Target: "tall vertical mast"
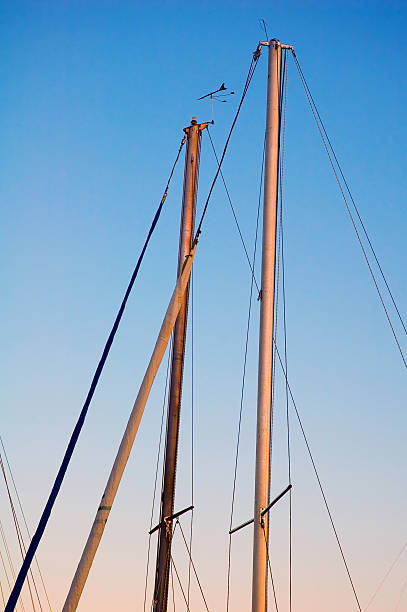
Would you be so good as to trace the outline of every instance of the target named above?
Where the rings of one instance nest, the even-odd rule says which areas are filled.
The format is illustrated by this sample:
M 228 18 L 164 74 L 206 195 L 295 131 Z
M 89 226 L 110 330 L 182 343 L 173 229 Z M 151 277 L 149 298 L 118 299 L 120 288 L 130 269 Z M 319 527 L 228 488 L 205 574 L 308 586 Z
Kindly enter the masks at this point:
M 175 486 L 181 401 L 184 359 L 189 292 L 187 287 L 182 306 L 178 316 L 174 330 L 171 361 L 171 371 L 164 466 L 162 500 L 161 498 L 160 527 L 154 593 L 154 612 L 165 612 L 167 608 L 172 531 L 172 522 L 164 520 L 174 513 Z M 195 211 L 199 166 L 199 156 L 201 132 L 208 124 L 198 124 L 194 117 L 190 126 L 184 129 L 187 135 L 187 146 L 185 162 L 184 187 L 183 195 L 178 260 L 178 275 L 180 274 L 186 257 L 190 251 L 194 231 Z
M 252 612 L 267 612 L 267 576 L 268 514 L 261 516 L 262 511 L 269 504 L 270 435 L 272 379 L 275 270 L 278 174 L 280 105 L 281 55 L 280 41 L 272 40 L 269 45 L 267 108 L 266 127 L 264 200 L 263 221 L 260 323 L 258 379 L 255 492 L 254 517 L 252 604 Z

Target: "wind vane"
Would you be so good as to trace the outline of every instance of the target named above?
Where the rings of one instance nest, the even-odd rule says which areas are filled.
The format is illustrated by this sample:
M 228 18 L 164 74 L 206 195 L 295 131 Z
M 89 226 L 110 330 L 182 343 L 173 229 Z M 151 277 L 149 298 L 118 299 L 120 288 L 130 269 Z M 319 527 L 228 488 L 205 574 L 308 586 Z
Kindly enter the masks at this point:
M 226 94 L 220 93 L 227 90 L 224 81 L 219 88 L 204 95 L 197 99 L 201 100 L 209 97 L 211 102 L 211 106 L 212 124 L 214 124 L 213 101 L 214 100 L 221 102 L 227 102 L 226 97 L 235 94 L 234 90 Z

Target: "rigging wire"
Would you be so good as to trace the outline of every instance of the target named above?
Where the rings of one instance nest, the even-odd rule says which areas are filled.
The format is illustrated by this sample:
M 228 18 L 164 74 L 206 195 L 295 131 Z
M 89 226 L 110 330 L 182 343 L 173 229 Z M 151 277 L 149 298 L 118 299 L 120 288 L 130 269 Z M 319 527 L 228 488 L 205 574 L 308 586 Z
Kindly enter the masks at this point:
M 283 210 L 284 163 L 285 159 L 286 126 L 287 104 L 287 81 L 288 63 L 286 60 L 287 50 L 285 50 L 282 91 L 281 93 L 282 109 L 281 151 L 279 170 L 279 185 L 280 199 L 279 222 L 279 262 L 281 256 L 281 286 L 283 306 L 283 327 L 284 349 L 284 358 L 285 370 L 288 375 L 287 340 L 286 294 L 285 291 L 285 274 L 284 251 Z M 289 490 L 289 515 L 288 519 L 289 541 L 289 612 L 292 610 L 292 489 Z M 291 451 L 290 428 L 289 401 L 287 382 L 287 377 L 285 383 L 285 398 L 287 438 L 287 454 L 288 484 L 292 485 L 291 474 Z M 274 353 L 274 366 L 275 364 L 275 355 Z
M 234 471 L 230 520 L 229 527 L 229 532 L 232 528 L 236 489 L 237 474 L 240 440 L 245 383 L 246 373 L 248 346 L 252 306 L 253 286 L 255 278 L 253 273 L 251 277 L 248 313 L 246 331 L 243 366 L 238 425 Z M 257 210 L 255 236 L 253 251 L 252 263 L 251 267 L 254 269 L 256 259 L 258 235 L 260 212 L 262 190 L 264 173 L 265 153 L 265 139 L 264 137 L 263 148 L 262 165 L 261 170 Z M 228 558 L 227 579 L 227 592 L 226 611 L 229 612 L 230 592 L 231 561 L 232 535 L 229 534 Z
M 278 607 L 276 593 L 274 580 L 272 570 L 271 562 L 269 552 L 269 544 L 265 529 L 264 522 L 262 526 L 263 527 L 263 531 L 265 542 L 267 557 L 268 567 L 270 575 L 272 585 L 274 600 L 276 611 L 277 612 L 279 612 Z
M 281 237 L 282 223 L 279 223 L 278 230 L 278 238 L 277 253 L 274 260 L 277 264 L 277 271 L 275 279 L 275 300 L 274 307 L 273 340 L 272 375 L 271 380 L 271 406 L 269 456 L 269 481 L 268 504 L 270 501 L 271 481 L 274 421 L 275 399 L 276 361 L 276 348 L 277 344 L 279 307 L 280 281 Z M 278 128 L 279 132 L 278 141 L 278 181 L 277 194 L 280 196 L 277 201 L 276 220 L 276 226 L 278 216 L 281 220 L 282 208 L 282 182 L 281 184 L 283 157 L 284 151 L 281 145 L 281 128 L 283 112 L 283 102 L 285 98 L 286 75 L 287 65 L 287 50 L 284 49 L 283 63 L 280 78 L 280 87 L 279 120 Z M 278 612 L 276 590 L 271 568 L 271 561 L 269 555 L 269 544 L 268 540 L 270 531 L 270 526 L 269 516 L 268 514 L 263 523 L 263 532 L 266 543 L 266 549 L 275 605 Z
M 154 515 L 155 503 L 158 478 L 159 461 L 161 452 L 162 437 L 164 420 L 165 408 L 167 396 L 169 376 L 169 370 L 172 347 L 172 335 L 171 338 L 168 353 L 165 382 L 164 395 L 162 407 L 161 421 L 156 465 L 152 501 L 152 506 L 151 510 L 149 532 L 150 532 L 152 528 Z M 152 534 L 149 533 L 147 555 L 146 571 L 143 610 L 145 612 L 146 608 L 149 567 L 150 552 L 151 548 L 151 540 Z
M 165 561 L 167 566 L 169 561 L 169 570 L 171 567 L 171 562 L 170 555 L 171 547 L 170 545 L 167 549 L 166 557 Z M 157 592 L 159 591 L 163 583 L 163 580 L 166 579 L 164 572 L 162 572 L 157 586 Z M 172 541 L 176 530 L 177 524 L 175 524 L 175 526 L 171 533 L 169 531 L 170 544 L 172 544 Z M 155 592 L 154 590 L 151 606 L 151 611 L 153 610 L 155 602 Z M 168 577 L 169 579 L 170 573 L 170 572 L 169 572 Z M 154 587 L 155 589 L 155 584 Z
M 6 462 L 11 478 L 18 503 L 21 514 L 23 518 L 24 523 L 29 540 L 31 541 L 31 536 L 25 514 L 23 510 L 22 504 L 17 488 L 11 467 L 6 451 L 2 437 L 0 435 L 0 442 Z M 42 572 L 36 555 L 34 557 L 36 565 L 45 594 L 50 611 L 52 612 L 52 609 L 49 598 Z
M 394 297 L 384 273 L 364 223 L 352 194 L 348 183 L 343 172 L 342 168 L 327 132 L 315 102 L 313 98 L 297 58 L 295 55 L 294 59 L 296 60 L 297 66 L 305 84 L 322 129 L 339 171 L 356 213 L 364 234 L 366 238 L 387 289 L 394 307 L 397 313 L 398 317 L 406 335 L 407 335 L 407 328 L 405 323 L 398 308 Z
M 277 250 L 274 254 L 274 268 L 277 268 L 274 280 L 273 328 L 272 329 L 274 343 L 272 348 L 271 375 L 270 415 L 269 434 L 269 454 L 268 477 L 268 495 L 267 504 L 270 504 L 271 479 L 273 456 L 273 443 L 274 421 L 276 370 L 276 346 L 278 331 L 278 315 L 280 278 L 280 260 L 281 238 L 280 232 L 278 231 Z M 277 599 L 269 552 L 270 522 L 270 517 L 268 513 L 263 519 L 262 524 L 268 563 L 275 604 L 277 612 L 278 612 Z M 281 94 L 282 82 L 280 82 L 280 103 L 278 125 L 279 134 L 278 141 L 278 165 L 280 165 L 280 141 L 281 119 Z M 276 220 L 280 203 L 277 198 Z M 283 58 L 286 60 L 286 51 Z M 285 68 L 285 62 L 284 60 L 283 71 Z
M 0 549 L 0 558 L 3 568 L 6 578 L 7 583 L 10 591 L 11 591 L 11 585 L 7 570 L 3 555 Z M 21 599 L 20 598 L 20 608 L 22 604 Z M 1 529 L 2 531 L 2 527 L 0 523 Z M 5 606 L 5 601 L 4 604 Z
M 0 519 L 0 533 L 3 543 L 5 549 L 6 555 L 10 569 L 11 577 L 15 582 L 16 577 L 14 567 L 11 556 L 7 541 L 5 535 L 4 528 Z M 23 612 L 25 611 L 23 600 L 21 596 L 19 597 L 20 606 Z M 11 586 L 7 575 L 8 584 L 11 590 Z M 2 559 L 3 562 L 3 556 Z
M 286 373 L 288 370 L 287 345 L 286 303 L 285 284 L 284 253 L 283 229 L 282 214 L 282 207 L 280 207 L 281 214 L 280 221 L 281 227 L 280 231 L 281 237 L 282 276 L 283 311 L 283 325 L 284 347 L 284 360 Z M 286 409 L 287 450 L 288 483 L 292 485 L 291 462 L 291 433 L 289 411 L 289 396 L 287 383 L 287 379 L 285 383 Z M 292 490 L 290 487 L 289 496 L 289 612 L 292 610 Z
M 2 457 L 0 452 L 0 467 L 6 487 L 16 533 L 21 556 L 24 560 L 24 555 L 26 551 L 17 515 L 15 511 L 14 505 L 9 487 Z M 28 574 L 26 579 L 32 606 L 34 612 L 35 612 L 35 606 L 31 587 Z M 42 612 L 42 607 L 39 598 L 37 589 L 31 569 L 30 570 L 31 578 L 34 584 L 35 589 L 41 610 Z
M 174 586 L 173 569 L 171 564 L 170 571 L 171 579 L 172 591 L 173 607 L 173 611 L 175 612 L 175 593 Z
M 171 563 L 175 571 L 178 581 L 180 587 L 186 606 L 188 612 L 190 612 L 190 610 L 187 599 L 186 598 L 184 590 L 176 567 L 175 564 L 172 554 L 171 555 Z
M 230 206 L 240 239 L 245 253 L 246 258 L 258 292 L 259 294 L 260 289 L 255 276 L 255 272 L 249 257 L 248 251 L 245 243 L 238 219 L 232 201 L 229 190 L 226 183 L 222 170 L 220 170 L 220 174 L 222 179 Z M 219 165 L 219 160 L 216 151 L 208 126 L 207 131 L 210 141 L 215 158 Z
M 279 232 L 281 243 L 281 266 L 282 272 L 281 276 L 282 282 L 283 314 L 284 359 L 285 369 L 287 376 L 285 383 L 286 415 L 287 443 L 287 456 L 288 478 L 289 485 L 292 485 L 291 472 L 291 451 L 290 430 L 289 407 L 289 397 L 287 384 L 288 372 L 287 343 L 286 304 L 285 278 L 284 243 L 283 220 L 283 192 L 284 172 L 286 125 L 287 91 L 288 61 L 285 66 L 283 93 L 284 91 L 283 114 L 283 121 L 281 155 L 280 166 L 279 170 L 280 174 L 279 186 L 280 190 L 280 208 L 279 223 L 280 227 Z M 292 490 L 290 487 L 289 496 L 289 612 L 292 610 Z M 287 54 L 287 50 L 285 50 L 285 55 Z
M 9 588 L 11 591 L 11 586 L 7 570 L 2 552 L 1 553 L 1 549 L 0 552 L 0 557 L 4 571 Z
M 223 163 L 230 140 L 239 115 L 250 84 L 258 63 L 258 60 L 260 56 L 260 44 L 253 55 L 246 80 L 242 95 L 225 143 L 223 151 L 214 177 L 212 181 L 206 201 L 202 212 L 193 243 L 196 244 L 197 241 L 202 230 L 202 226 L 212 194 L 216 182 L 221 171 L 221 167 Z
M 407 541 L 406 541 L 401 549 L 398 553 L 396 557 L 384 576 L 378 585 L 376 589 L 371 597 L 368 602 L 365 608 L 365 612 L 368 609 L 376 597 L 381 588 L 388 577 L 400 559 L 403 553 L 407 546 Z
M 169 547 L 166 555 L 170 554 L 170 568 L 172 564 L 173 569 L 174 568 L 178 581 L 187 609 L 187 612 L 190 612 L 189 604 L 186 598 L 184 590 L 176 567 L 175 564 L 172 554 L 170 553 L 171 549 L 171 547 Z M 172 543 L 177 526 L 180 525 L 179 520 L 177 520 L 174 527 L 173 531 L 169 534 Z M 163 576 L 162 574 L 161 578 L 161 580 Z
M 392 301 L 404 330 L 407 335 L 407 330 L 386 279 L 367 232 L 353 198 L 330 140 L 328 137 L 323 123 L 302 71 L 294 50 L 292 50 L 293 57 L 316 124 L 333 171 L 355 232 L 371 276 L 391 330 L 405 367 L 407 370 L 407 362 L 398 337 L 392 322 L 371 264 L 349 205 L 345 192 L 347 190 L 361 224 L 363 230 L 385 283 Z M 334 161 L 335 160 L 340 174 L 343 178 L 345 189 L 340 180 Z
M 280 365 L 284 375 L 290 396 L 295 412 L 307 449 L 318 484 L 328 515 L 338 546 L 346 571 L 350 583 L 359 611 L 362 612 L 362 610 L 356 590 L 343 549 L 327 499 L 316 465 L 303 425 L 288 379 L 287 375 L 281 355 L 277 346 L 276 350 Z
M 272 446 L 274 422 L 275 388 L 275 375 L 276 369 L 275 348 L 277 340 L 278 330 L 279 298 L 280 276 L 280 263 L 281 241 L 280 225 L 278 228 L 278 235 L 277 254 L 275 254 L 275 264 L 277 264 L 277 272 L 275 276 L 274 288 L 275 288 L 274 310 L 273 333 L 274 344 L 273 345 L 272 367 L 271 386 L 271 408 L 270 431 L 269 454 L 270 452 L 269 471 L 269 485 L 271 485 L 272 451 Z M 281 164 L 281 127 L 282 111 L 283 91 L 285 82 L 285 78 L 287 59 L 287 52 L 284 48 L 284 56 L 281 74 L 280 73 L 279 122 L 278 128 L 279 132 L 278 139 L 278 181 L 277 194 L 282 193 L 281 184 L 280 185 L 281 172 L 280 168 Z M 281 201 L 277 199 L 276 222 L 277 227 L 277 220 L 281 206 Z M 271 486 L 269 486 L 268 499 L 268 504 L 270 501 L 270 494 Z M 267 526 L 269 522 L 267 517 Z
M 194 279 L 193 270 L 192 268 L 191 273 L 190 290 L 191 288 L 191 304 L 190 311 L 191 323 L 190 325 L 191 329 L 190 333 L 191 341 L 191 507 L 192 505 L 190 524 L 190 530 L 189 547 L 192 554 L 193 525 L 194 513 Z M 188 606 L 190 603 L 191 570 L 191 563 L 192 559 L 191 557 L 188 567 L 188 581 L 187 596 Z
M 5 601 L 3 589 L 1 581 L 0 582 L 0 589 L 3 605 L 3 606 L 5 605 Z
M 167 197 L 170 183 L 183 146 L 187 135 L 183 136 L 161 200 L 155 214 L 122 302 L 107 340 L 100 360 L 95 372 L 84 404 L 74 429 L 50 494 L 33 537 L 30 543 L 21 568 L 5 609 L 5 612 L 13 612 L 33 558 L 46 527 L 50 515 L 60 489 L 75 447 L 84 423 L 88 410 L 117 331 L 129 297 L 136 279 L 149 242 L 159 219 L 165 201 Z
M 208 604 L 207 603 L 202 587 L 201 582 L 200 582 L 196 568 L 192 558 L 191 552 L 188 546 L 188 544 L 183 531 L 182 526 L 178 518 L 177 521 L 178 525 L 179 523 L 180 530 L 188 553 L 189 559 L 191 564 L 201 593 L 204 603 L 207 612 L 209 612 Z M 189 607 L 189 600 L 188 602 L 187 601 Z

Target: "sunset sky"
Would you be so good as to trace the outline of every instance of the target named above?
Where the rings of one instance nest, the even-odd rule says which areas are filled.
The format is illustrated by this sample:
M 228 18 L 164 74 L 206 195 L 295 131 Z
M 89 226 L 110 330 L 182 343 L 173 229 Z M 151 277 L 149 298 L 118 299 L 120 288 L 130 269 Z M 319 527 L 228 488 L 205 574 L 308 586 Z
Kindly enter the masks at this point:
M 2 250 L 2 392 L 0 429 L 32 532 L 36 527 L 116 313 L 162 193 L 184 131 L 194 114 L 201 121 L 211 120 L 209 101 L 196 99 L 223 83 L 236 94 L 226 104 L 216 103 L 212 138 L 221 152 L 243 88 L 253 51 L 265 35 L 259 20 L 266 20 L 269 36 L 293 44 L 402 314 L 407 312 L 406 34 L 407 4 L 395 1 L 234 2 L 4 0 L 1 6 L 0 182 Z M 363 609 L 406 541 L 406 373 L 324 151 L 291 57 L 289 62 L 284 196 L 285 260 L 289 377 Z M 250 279 L 250 273 L 221 181 L 214 190 L 194 263 L 194 558 L 211 612 L 225 610 L 228 533 Z M 175 281 L 183 166 L 182 157 L 63 485 L 37 554 L 54 610 L 61 609 L 92 522 Z M 78 611 L 143 610 L 148 535 L 165 379 L 164 359 Z M 292 412 L 293 546 L 293 612 L 352 612 L 357 609 L 296 419 Z M 225 160 L 224 173 L 250 254 L 253 249 L 264 131 L 267 53 L 263 51 Z M 254 299 L 240 450 L 234 525 L 253 515 L 258 305 Z M 250 610 L 252 528 L 248 527 L 233 536 L 230 612 Z M 271 514 L 271 553 L 280 612 L 288 611 L 288 502 L 285 498 Z M 176 510 L 191 504 L 191 337 L 186 356 Z M 407 555 L 405 551 L 369 607 L 369 612 L 407 611 Z M 277 370 L 272 492 L 277 495 L 287 484 L 285 409 L 281 371 Z M 207 135 L 203 133 L 198 208 L 202 210 L 216 166 Z M 0 485 L 0 516 L 17 570 L 21 563 L 4 485 Z M 179 532 L 174 543 L 174 560 L 186 582 L 187 559 Z M 150 611 L 156 542 L 153 538 L 147 607 Z M 205 609 L 194 581 L 191 610 Z M 396 322 L 402 348 L 407 352 L 407 337 Z M 184 609 L 179 588 L 175 585 L 177 609 Z M 0 583 L 8 594 L 7 580 L 0 564 Z

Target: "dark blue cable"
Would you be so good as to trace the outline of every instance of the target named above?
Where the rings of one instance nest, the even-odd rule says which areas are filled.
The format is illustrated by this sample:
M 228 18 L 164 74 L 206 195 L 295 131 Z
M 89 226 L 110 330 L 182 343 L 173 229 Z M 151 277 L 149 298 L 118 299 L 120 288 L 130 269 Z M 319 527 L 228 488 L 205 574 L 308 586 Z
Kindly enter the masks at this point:
M 154 217 L 143 247 L 132 275 L 124 297 L 110 333 L 94 375 L 84 404 L 73 432 L 47 502 L 27 551 L 22 565 L 4 611 L 5 612 L 13 612 L 15 608 L 32 561 L 44 532 L 54 504 L 60 489 L 83 425 L 92 399 L 122 317 L 128 299 L 136 279 L 146 250 L 161 213 L 166 198 L 169 185 L 171 179 L 183 145 L 185 141 L 185 136 L 182 141 L 162 198 Z

